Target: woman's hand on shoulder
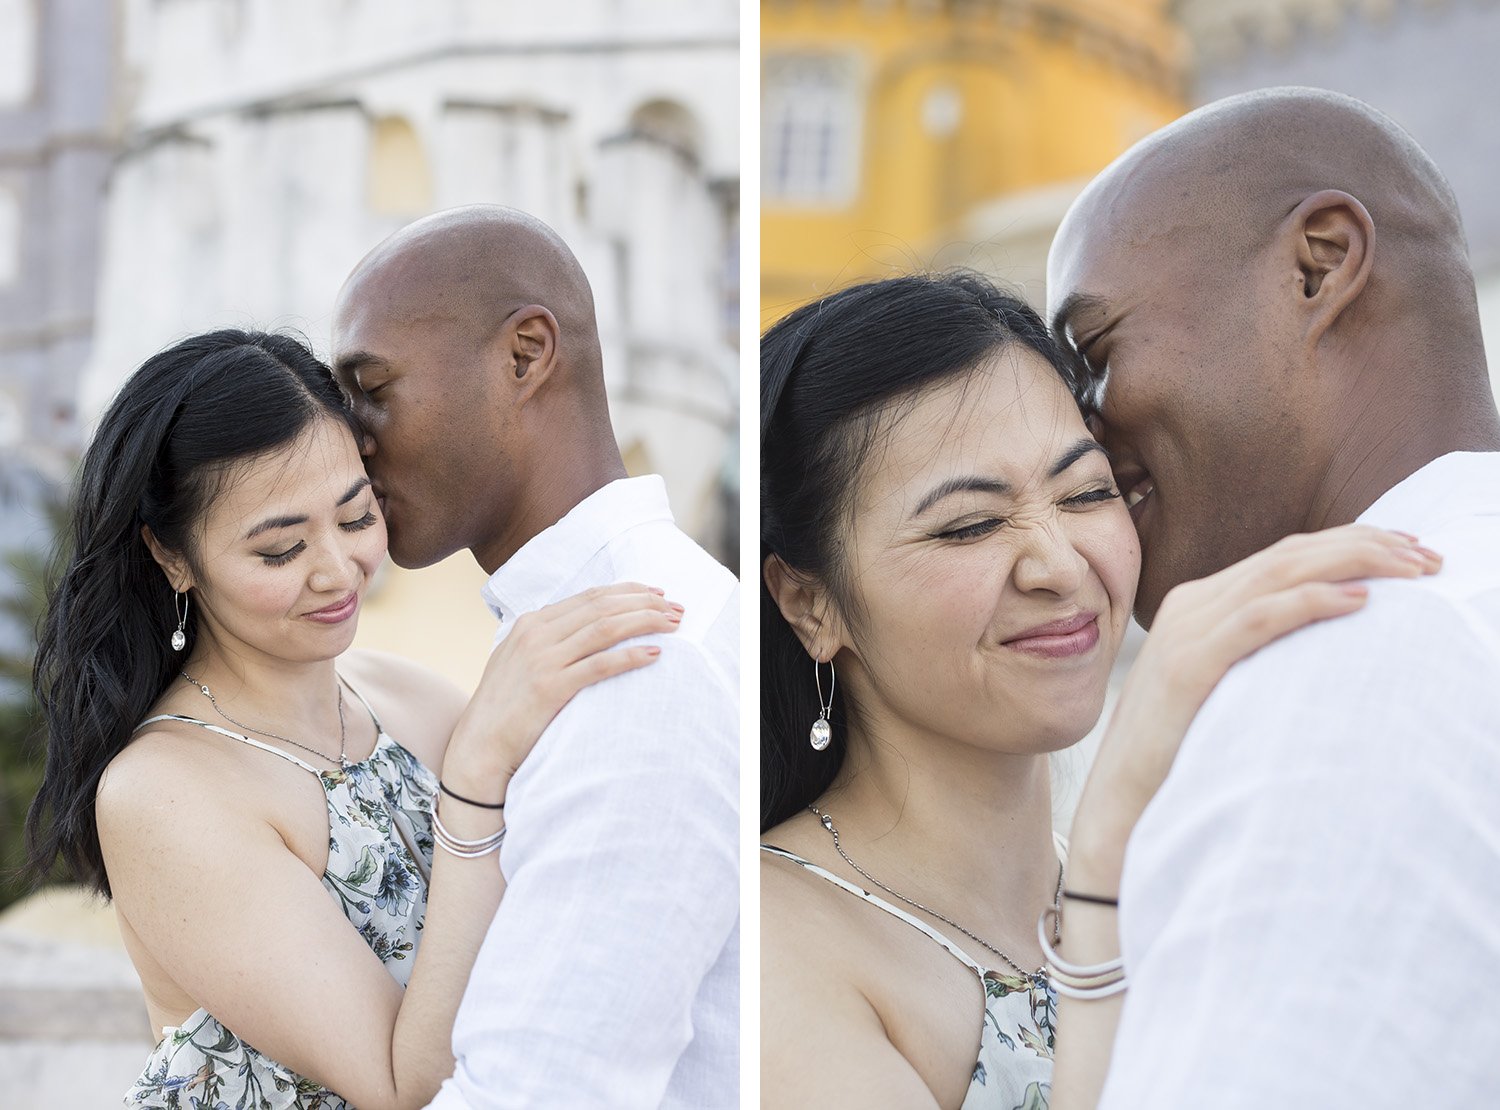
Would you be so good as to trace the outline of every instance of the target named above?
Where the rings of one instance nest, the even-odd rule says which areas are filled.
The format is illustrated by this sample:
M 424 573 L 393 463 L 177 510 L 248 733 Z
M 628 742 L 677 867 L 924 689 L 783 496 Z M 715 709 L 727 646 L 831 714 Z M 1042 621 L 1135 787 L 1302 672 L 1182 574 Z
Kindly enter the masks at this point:
M 1128 676 L 1083 793 L 1073 827 L 1071 870 L 1085 852 L 1091 860 L 1106 857 L 1089 880 L 1114 892 L 1125 842 L 1144 808 L 1164 780 L 1192 720 L 1214 688 L 1234 664 L 1278 638 L 1312 623 L 1354 613 L 1365 605 L 1369 589 L 1358 580 L 1377 577 L 1414 578 L 1437 572 L 1442 558 L 1405 534 L 1357 524 L 1288 537 L 1216 574 L 1176 586 L 1164 597 L 1147 640 Z
M 456 726 L 443 767 L 445 783 L 485 800 L 503 801 L 505 786 L 553 719 L 580 689 L 653 663 L 662 649 L 652 644 L 616 645 L 637 637 L 675 632 L 681 623 L 682 607 L 664 597 L 660 590 L 637 583 L 597 587 L 518 618 L 511 632 L 492 652 L 479 685 Z

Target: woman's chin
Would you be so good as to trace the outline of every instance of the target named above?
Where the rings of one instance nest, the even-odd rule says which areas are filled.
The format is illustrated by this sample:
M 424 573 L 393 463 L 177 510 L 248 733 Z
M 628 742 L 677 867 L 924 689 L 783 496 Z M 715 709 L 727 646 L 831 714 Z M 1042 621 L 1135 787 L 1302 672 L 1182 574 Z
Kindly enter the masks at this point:
M 1066 750 L 1076 745 L 1089 735 L 1101 718 L 1104 706 L 1104 692 L 1101 688 L 1097 693 L 1080 693 L 1078 697 L 1053 704 L 1049 707 L 1035 707 L 1032 716 L 1032 740 L 1029 745 L 1035 752 L 1049 754 Z

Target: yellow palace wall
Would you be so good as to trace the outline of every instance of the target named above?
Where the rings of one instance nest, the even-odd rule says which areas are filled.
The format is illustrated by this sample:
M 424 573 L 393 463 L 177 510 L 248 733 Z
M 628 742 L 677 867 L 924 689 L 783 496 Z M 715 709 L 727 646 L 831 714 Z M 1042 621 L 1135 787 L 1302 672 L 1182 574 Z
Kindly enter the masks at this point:
M 862 277 L 963 260 L 974 241 L 1013 230 L 1014 219 L 990 229 L 978 215 L 984 206 L 1063 183 L 1082 183 L 1136 139 L 1183 113 L 1180 33 L 1168 17 L 1166 0 L 1087 0 L 1051 4 L 974 0 L 767 0 L 761 5 L 763 82 L 771 90 L 780 66 L 804 58 L 837 58 L 856 91 L 850 141 L 858 161 L 855 186 L 842 198 L 811 202 L 777 195 L 773 173 L 775 133 L 763 133 L 762 266 L 762 326 L 766 326 L 798 303 Z

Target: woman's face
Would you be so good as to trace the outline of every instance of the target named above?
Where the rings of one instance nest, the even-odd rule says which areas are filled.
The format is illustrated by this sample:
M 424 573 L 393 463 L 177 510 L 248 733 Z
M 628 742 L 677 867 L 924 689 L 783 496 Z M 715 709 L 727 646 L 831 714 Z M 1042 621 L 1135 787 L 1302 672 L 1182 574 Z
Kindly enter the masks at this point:
M 846 559 L 847 580 L 855 602 L 843 619 L 843 645 L 837 661 L 866 726 L 878 735 L 888 723 L 992 750 L 1025 753 L 1055 750 L 1081 740 L 1102 712 L 1108 677 L 1129 618 L 1139 566 L 1139 546 L 1105 456 L 1089 433 L 1069 391 L 1045 360 L 1023 347 L 1012 345 L 975 371 L 892 409 L 856 482 Z
M 351 433 L 342 423 L 328 418 L 315 420 L 292 444 L 231 468 L 199 527 L 192 599 L 198 613 L 200 641 L 206 631 L 219 649 L 238 655 L 253 653 L 296 662 L 333 658 L 351 645 L 364 593 L 386 551 L 386 530 Z

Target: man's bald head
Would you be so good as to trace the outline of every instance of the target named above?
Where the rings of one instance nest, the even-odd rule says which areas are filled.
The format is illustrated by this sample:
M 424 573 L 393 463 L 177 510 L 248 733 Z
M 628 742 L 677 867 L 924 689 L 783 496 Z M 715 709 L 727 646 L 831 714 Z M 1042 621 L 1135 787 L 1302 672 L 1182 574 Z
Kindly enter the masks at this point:
M 1138 614 L 1147 622 L 1171 585 L 1216 571 L 1289 533 L 1351 520 L 1385 490 L 1443 451 L 1444 436 L 1494 421 L 1472 277 L 1455 198 L 1433 161 L 1392 120 L 1359 101 L 1320 89 L 1261 90 L 1210 104 L 1161 129 L 1125 153 L 1088 186 L 1063 221 L 1049 258 L 1049 306 L 1055 327 L 1107 382 L 1103 404 L 1106 441 L 1120 458 L 1123 483 L 1152 491 L 1135 513 L 1144 551 Z
M 1208 253 L 1241 257 L 1261 246 L 1281 221 L 1307 197 L 1324 190 L 1343 191 L 1361 202 L 1379 229 L 1383 279 L 1473 286 L 1457 202 L 1441 171 L 1415 141 L 1387 116 L 1359 100 L 1323 89 L 1273 88 L 1229 97 L 1191 112 L 1132 147 L 1088 186 L 1059 230 L 1058 242 L 1107 224 L 1111 236 L 1133 240 L 1169 224 Z
M 361 297 L 377 303 L 384 314 L 417 320 L 442 318 L 469 329 L 477 343 L 486 343 L 511 314 L 529 304 L 547 308 L 556 319 L 569 372 L 584 382 L 602 384 L 602 365 L 593 297 L 589 281 L 573 252 L 551 227 L 528 213 L 498 205 L 472 205 L 439 212 L 409 224 L 380 243 L 359 262 L 339 294 L 339 307 Z
M 382 242 L 359 263 L 338 296 L 334 318 L 334 371 L 366 429 L 366 464 L 386 512 L 392 557 L 402 566 L 423 566 L 468 547 L 489 570 L 560 515 L 555 504 L 616 476 L 621 466 L 610 423 L 593 299 L 588 280 L 571 250 L 549 226 L 524 212 L 498 206 L 478 205 L 437 213 L 407 226 Z

